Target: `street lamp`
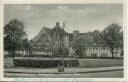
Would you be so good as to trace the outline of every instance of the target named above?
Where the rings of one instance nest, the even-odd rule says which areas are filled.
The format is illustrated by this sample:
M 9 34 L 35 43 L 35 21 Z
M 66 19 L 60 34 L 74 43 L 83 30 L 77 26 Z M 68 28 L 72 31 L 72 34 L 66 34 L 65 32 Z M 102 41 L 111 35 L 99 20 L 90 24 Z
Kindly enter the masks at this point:
M 63 70 L 61 71 L 64 71 L 64 36 L 62 34 L 62 62 Z
M 58 68 L 58 72 L 63 72 L 64 70 L 64 32 L 63 28 L 60 27 L 58 22 L 57 24 L 56 22 L 56 26 L 61 28 L 57 30 L 59 31 L 58 32 L 60 44 L 59 44 L 61 49 L 59 49 L 59 51 L 61 55 L 61 62 Z

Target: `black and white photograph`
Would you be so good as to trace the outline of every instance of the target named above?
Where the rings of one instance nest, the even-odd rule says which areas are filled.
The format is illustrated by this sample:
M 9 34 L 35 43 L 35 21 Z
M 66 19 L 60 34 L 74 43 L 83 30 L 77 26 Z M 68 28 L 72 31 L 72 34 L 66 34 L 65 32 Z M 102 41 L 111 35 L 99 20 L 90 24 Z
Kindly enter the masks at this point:
M 3 37 L 4 41 L 3 42 L 4 46 L 3 57 L 3 70 L 4 78 L 124 78 L 124 35 L 123 37 L 124 32 L 123 28 L 124 24 L 123 19 L 123 4 L 119 3 L 111 4 L 101 3 L 103 4 L 94 3 L 96 4 L 4 4 L 4 18 Z

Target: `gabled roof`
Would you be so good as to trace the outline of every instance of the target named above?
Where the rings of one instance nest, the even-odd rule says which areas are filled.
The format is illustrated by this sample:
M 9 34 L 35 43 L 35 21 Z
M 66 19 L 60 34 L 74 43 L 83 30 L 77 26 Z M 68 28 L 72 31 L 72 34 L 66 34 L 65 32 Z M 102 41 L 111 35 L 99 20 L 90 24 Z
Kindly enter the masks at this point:
M 48 42 L 50 42 L 49 39 L 53 38 L 54 33 L 59 33 L 64 35 L 64 36 L 69 34 L 63 30 L 65 29 L 59 27 L 55 27 L 52 29 L 45 27 L 43 27 L 41 31 L 29 42 L 35 45 L 39 44 L 37 43 L 42 43 L 40 44 L 44 45 Z
M 30 41 L 34 42 L 34 44 L 40 43 L 40 41 L 42 45 L 45 44 L 48 39 L 49 35 L 50 37 L 51 29 L 44 27 L 43 27 L 41 31 L 40 30 L 39 34 L 38 34 Z

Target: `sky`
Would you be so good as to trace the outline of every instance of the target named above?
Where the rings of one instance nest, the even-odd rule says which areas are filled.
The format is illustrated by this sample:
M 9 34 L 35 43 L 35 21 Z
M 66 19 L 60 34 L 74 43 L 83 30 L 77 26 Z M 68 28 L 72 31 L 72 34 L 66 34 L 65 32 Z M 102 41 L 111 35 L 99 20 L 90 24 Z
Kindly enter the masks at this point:
M 21 4 L 6 4 L 4 7 L 4 25 L 5 25 L 10 21 L 16 18 L 17 19 L 23 22 L 25 26 L 25 30 L 27 34 L 27 36 L 29 40 L 35 37 L 43 27 L 54 28 L 56 22 L 59 22 L 61 27 L 63 24 L 64 21 L 65 23 L 65 31 L 71 33 L 75 30 L 78 30 L 83 33 L 96 30 L 100 30 L 101 31 L 110 24 L 112 23 L 116 23 L 120 25 L 121 26 L 123 26 L 123 5 L 121 4 L 32 4 L 25 5 Z

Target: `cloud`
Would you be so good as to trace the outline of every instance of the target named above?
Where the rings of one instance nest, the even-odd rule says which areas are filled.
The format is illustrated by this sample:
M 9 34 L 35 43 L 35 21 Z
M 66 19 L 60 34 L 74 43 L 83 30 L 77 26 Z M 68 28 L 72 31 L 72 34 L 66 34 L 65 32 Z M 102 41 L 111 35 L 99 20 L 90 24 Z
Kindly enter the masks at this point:
M 5 24 L 6 24 L 11 20 L 14 18 L 16 18 L 24 22 L 26 28 L 25 29 L 28 35 L 29 40 L 30 39 L 37 35 L 40 30 L 41 30 L 43 26 L 48 26 L 46 27 L 52 28 L 54 27 L 56 22 L 60 22 L 61 26 L 64 20 L 66 22 L 66 26 L 65 30 L 68 32 L 73 32 L 73 30 L 78 30 L 81 32 L 85 32 L 92 31 L 96 29 L 100 30 L 104 29 L 107 25 L 113 23 L 117 23 L 121 25 L 123 24 L 123 6 L 120 4 L 83 4 L 77 5 L 79 4 L 73 5 L 74 4 L 64 5 L 53 5 L 48 4 L 50 5 L 5 5 Z

